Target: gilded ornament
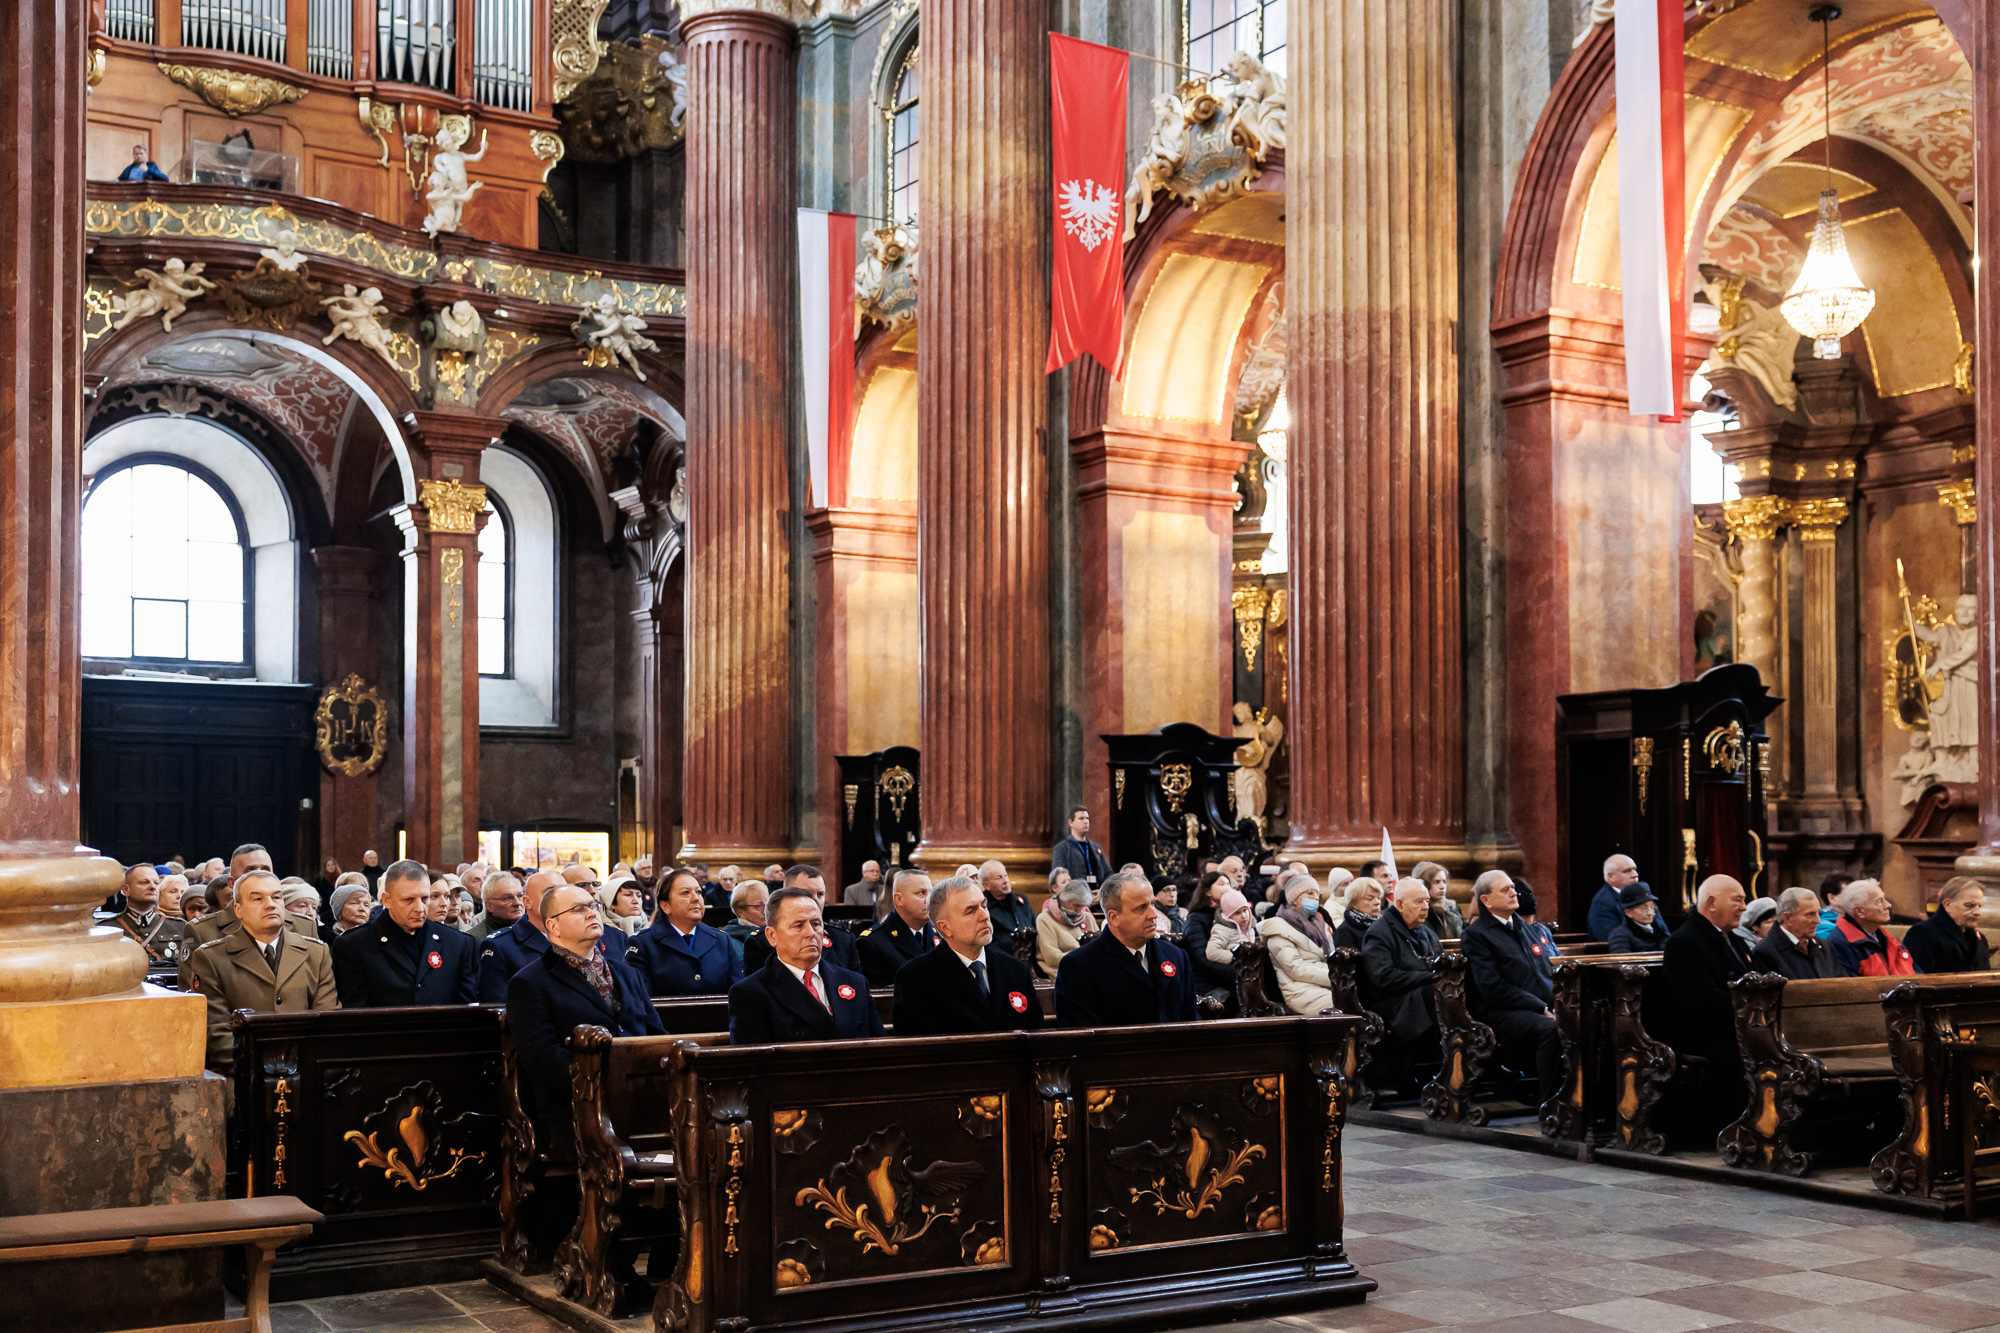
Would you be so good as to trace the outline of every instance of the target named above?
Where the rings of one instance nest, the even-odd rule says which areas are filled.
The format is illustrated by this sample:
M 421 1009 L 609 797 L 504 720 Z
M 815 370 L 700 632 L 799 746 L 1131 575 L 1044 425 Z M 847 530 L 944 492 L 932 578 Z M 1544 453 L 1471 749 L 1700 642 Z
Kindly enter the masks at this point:
M 893 819 L 898 823 L 903 823 L 908 797 L 916 790 L 916 779 L 908 770 L 900 766 L 892 766 L 884 772 L 880 784 L 880 790 L 889 796 Z
M 1167 797 L 1170 810 L 1174 815 L 1180 815 L 1184 801 L 1192 787 L 1192 770 L 1189 764 L 1174 763 L 1160 766 L 1160 791 Z
M 1974 378 L 1975 348 L 1971 342 L 1963 341 L 1956 360 L 1953 371 L 1953 385 L 1960 393 L 1971 397 L 1975 392 Z
M 826 1230 L 846 1230 L 866 1254 L 872 1251 L 891 1257 L 940 1222 L 958 1222 L 964 1195 L 988 1172 L 979 1162 L 933 1161 L 919 1169 L 911 1155 L 903 1129 L 892 1125 L 871 1135 L 823 1180 L 798 1191 L 793 1202 L 800 1208 L 811 1206 L 827 1213 Z M 863 1197 L 849 1200 L 850 1189 Z
M 463 609 L 463 579 L 464 551 L 454 547 L 443 551 L 441 559 L 442 580 L 446 591 L 446 617 L 451 628 L 456 630 L 461 626 Z
M 548 130 L 534 130 L 529 137 L 529 147 L 533 156 L 546 164 L 543 169 L 541 179 L 545 184 L 551 172 L 564 156 L 564 145 L 560 136 Z
M 854 819 L 858 798 L 859 788 L 858 784 L 843 784 L 843 795 L 846 811 L 847 825 L 850 830 L 854 827 Z
M 1972 526 L 1977 522 L 1976 503 L 1976 485 L 1973 479 L 1964 479 L 1937 486 L 1938 502 L 1952 510 L 1955 521 L 1960 526 Z
M 431 532 L 469 534 L 477 532 L 479 518 L 487 506 L 487 492 L 483 485 L 466 483 L 456 480 L 424 480 L 420 482 L 420 503 L 429 514 Z
M 92 46 L 88 54 L 86 68 L 86 83 L 88 88 L 94 88 L 100 84 L 106 72 L 108 63 L 108 53 L 104 48 Z
M 1790 509 L 1791 522 L 1801 529 L 1801 541 L 1807 543 L 1831 542 L 1835 540 L 1837 529 L 1847 515 L 1847 501 L 1839 498 L 1824 498 L 1792 502 Z M 1830 469 L 1836 464 L 1828 464 Z
M 394 109 L 389 105 L 375 101 L 367 96 L 360 96 L 357 102 L 357 115 L 362 128 L 379 143 L 381 151 L 378 165 L 386 169 L 390 164 L 390 150 L 388 136 L 396 127 L 396 117 Z
M 306 95 L 307 89 L 240 71 L 159 62 L 160 71 L 172 81 L 193 91 L 211 106 L 232 118 L 260 112 L 275 104 L 300 102 Z
M 1246 670 L 1255 671 L 1255 659 L 1262 640 L 1265 618 L 1271 599 L 1269 591 L 1260 585 L 1251 584 L 1236 587 L 1232 593 L 1232 607 L 1245 659 Z
M 274 1148 L 272 1185 L 274 1189 L 282 1189 L 286 1183 L 285 1165 L 287 1154 L 286 1136 L 290 1111 L 288 1078 L 280 1076 L 274 1088 L 275 1102 L 273 1109 L 274 1129 Z
M 1120 768 L 1114 771 L 1115 807 L 1122 812 L 1127 778 L 1126 769 Z
M 1149 1142 L 1113 1148 L 1107 1155 L 1111 1165 L 1125 1170 L 1157 1172 L 1146 1187 L 1128 1187 L 1130 1203 L 1151 1205 L 1157 1217 L 1173 1212 L 1190 1221 L 1218 1208 L 1226 1191 L 1245 1182 L 1244 1171 L 1252 1161 L 1268 1156 L 1265 1146 L 1250 1142 L 1203 1107 L 1183 1103 L 1172 1116 L 1173 1135 L 1164 1143 Z
M 576 86 L 595 72 L 607 49 L 607 43 L 596 37 L 600 20 L 610 0 L 554 0 L 550 14 L 551 65 L 554 81 L 554 100 L 559 103 L 567 99 Z
M 1733 777 L 1743 769 L 1745 760 L 1745 732 L 1740 722 L 1733 720 L 1723 726 L 1713 729 L 1704 740 L 1704 754 L 1711 766 Z
M 328 770 L 349 778 L 373 774 L 387 755 L 387 706 L 382 696 L 357 674 L 349 673 L 339 684 L 328 686 L 320 698 L 315 715 L 315 746 L 321 762 Z
M 1631 765 L 1636 776 L 1639 811 L 1642 817 L 1646 812 L 1648 798 L 1650 774 L 1654 764 L 1654 740 L 1650 737 L 1634 737 L 1631 743 L 1632 747 Z
M 355 1145 L 362 1155 L 356 1167 L 378 1169 L 394 1185 L 421 1192 L 432 1183 L 450 1178 L 484 1160 L 487 1153 L 449 1144 L 444 1140 L 462 1135 L 476 1118 L 470 1113 L 447 1123 L 442 1117 L 442 1097 L 428 1080 L 405 1087 L 379 1109 L 363 1120 L 363 1130 L 347 1130 L 342 1139 Z M 385 1144 L 385 1137 L 393 1132 L 394 1137 Z
M 1782 496 L 1764 495 L 1724 502 L 1724 517 L 1730 533 L 1739 540 L 1772 540 L 1779 528 L 1787 526 L 1791 519 L 1791 505 Z

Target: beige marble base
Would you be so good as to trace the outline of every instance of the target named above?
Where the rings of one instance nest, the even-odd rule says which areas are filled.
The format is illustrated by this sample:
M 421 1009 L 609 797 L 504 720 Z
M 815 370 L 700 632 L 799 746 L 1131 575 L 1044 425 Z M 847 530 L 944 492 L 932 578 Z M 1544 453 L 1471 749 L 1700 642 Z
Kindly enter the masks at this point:
M 0 1003 L 0 1088 L 58 1087 L 197 1077 L 203 1072 L 206 1040 L 206 1007 L 204 998 L 144 984 L 124 993 L 76 1000 L 30 1003 Z

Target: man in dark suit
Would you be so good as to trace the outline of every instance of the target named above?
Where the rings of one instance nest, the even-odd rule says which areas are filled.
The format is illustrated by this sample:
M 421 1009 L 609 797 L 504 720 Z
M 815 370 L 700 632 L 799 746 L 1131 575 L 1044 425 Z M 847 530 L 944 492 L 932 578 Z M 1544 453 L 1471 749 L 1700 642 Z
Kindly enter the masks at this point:
M 528 1110 L 549 1143 L 567 1145 L 573 1137 L 569 1041 L 577 1025 L 601 1026 L 616 1036 L 664 1035 L 664 1028 L 647 992 L 645 981 L 617 955 L 602 950 L 602 909 L 594 893 L 560 883 L 541 900 L 547 925 L 543 952 L 509 979 L 505 996 L 507 1025 L 528 1095 Z
M 1068 819 L 1069 836 L 1054 846 L 1051 855 L 1052 868 L 1066 870 L 1072 878 L 1098 888 L 1111 874 L 1108 858 L 1103 849 L 1089 838 L 1091 820 L 1087 808 L 1079 806 L 1071 810 Z
M 481 1003 L 505 1004 L 511 978 L 546 952 L 550 945 L 542 924 L 542 903 L 551 890 L 569 884 L 563 875 L 554 871 L 542 871 L 529 877 L 526 884 L 526 906 L 522 918 L 507 928 L 490 932 L 478 957 L 478 998 Z M 590 947 L 602 955 L 623 961 L 630 946 L 630 939 L 620 930 L 600 922 L 600 932 Z
M 1733 1000 L 1728 984 L 1749 973 L 1748 955 L 1732 932 L 1743 914 L 1747 899 L 1740 883 L 1727 875 L 1712 875 L 1698 887 L 1696 909 L 1669 938 L 1663 950 L 1662 972 L 1674 1000 L 1674 1017 L 1666 1040 L 1677 1048 L 1706 1056 L 1724 1071 L 1740 1069 Z
M 1385 909 L 1365 933 L 1361 954 L 1361 997 L 1364 1004 L 1383 1019 L 1388 1028 L 1386 1048 L 1375 1055 L 1373 1076 L 1392 1085 L 1414 1060 L 1440 1053 L 1434 979 L 1430 964 L 1443 947 L 1426 922 L 1433 908 L 1429 888 L 1422 879 L 1411 877 L 1398 881 L 1389 911 Z
M 862 971 L 856 938 L 839 927 L 827 924 L 822 920 L 821 948 L 837 966 L 856 972 Z M 813 894 L 823 913 L 826 900 L 826 890 L 823 877 L 816 866 L 796 865 L 784 872 L 784 887 L 807 889 Z M 744 942 L 744 970 L 747 976 L 761 970 L 771 956 L 771 947 L 766 933 L 760 932 Z
M 937 948 L 939 937 L 929 921 L 929 901 L 933 890 L 929 876 L 922 871 L 902 870 L 894 877 L 893 908 L 885 922 L 862 933 L 857 948 L 862 970 L 873 987 L 883 988 L 896 986 L 898 973 L 905 965 Z
M 1196 1021 L 1195 976 L 1183 950 L 1156 935 L 1152 887 L 1142 874 L 1121 872 L 1110 876 L 1099 893 L 1106 915 L 1104 929 L 1062 958 L 1056 974 L 1055 1005 L 1059 1025 L 1073 1028 Z
M 1640 881 L 1636 864 L 1630 857 L 1622 854 L 1613 854 L 1602 864 L 1603 884 L 1593 897 L 1587 913 L 1586 924 L 1591 940 L 1608 941 L 1611 934 L 1624 920 L 1624 908 L 1621 902 L 1621 890 Z
M 876 1038 L 886 1034 L 864 975 L 826 962 L 819 899 L 808 887 L 782 889 L 768 900 L 766 934 L 771 951 L 769 963 L 729 991 L 731 1044 L 752 1045 L 807 1041 Z
M 428 869 L 420 862 L 405 860 L 394 863 L 383 874 L 381 906 L 369 921 L 337 938 L 332 945 L 332 965 L 342 1008 L 469 1004 L 476 999 L 475 945 L 469 937 L 455 928 L 426 919 L 430 885 Z
M 978 881 L 988 896 L 987 906 L 995 931 L 995 942 L 1003 951 L 1013 955 L 1018 940 L 1023 935 L 1034 936 L 1037 928 L 1034 909 L 1023 895 L 1014 891 L 1009 874 L 1003 863 L 997 860 L 988 860 L 979 866 L 977 872 Z
M 1810 889 L 1795 887 L 1784 890 L 1777 900 L 1777 920 L 1768 934 L 1752 949 L 1749 964 L 1750 971 L 1780 975 L 1792 980 L 1839 977 L 1843 974 L 1831 948 L 1815 936 L 1820 906 L 1818 896 Z
M 1043 1014 L 1029 967 L 996 947 L 985 893 L 971 877 L 954 877 L 941 881 L 927 896 L 926 910 L 942 944 L 914 958 L 895 975 L 894 1026 L 898 1037 L 1041 1029 Z M 905 881 L 897 880 L 899 903 Z
M 661 902 L 661 913 L 647 930 L 632 938 L 626 961 L 647 980 L 653 996 L 725 995 L 745 974 L 732 940 L 721 931 L 702 923 L 706 905 L 701 877 L 689 869 L 671 871 Z
M 1545 944 L 1530 938 L 1518 917 L 1519 895 L 1509 874 L 1495 869 L 1480 876 L 1473 888 L 1481 908 L 1478 918 L 1465 926 L 1460 945 L 1468 959 L 1471 974 L 1473 1015 L 1493 1029 L 1505 1062 L 1513 1069 L 1537 1074 L 1541 1101 L 1546 1102 L 1561 1090 L 1561 1040 L 1553 1011 L 1554 991 Z

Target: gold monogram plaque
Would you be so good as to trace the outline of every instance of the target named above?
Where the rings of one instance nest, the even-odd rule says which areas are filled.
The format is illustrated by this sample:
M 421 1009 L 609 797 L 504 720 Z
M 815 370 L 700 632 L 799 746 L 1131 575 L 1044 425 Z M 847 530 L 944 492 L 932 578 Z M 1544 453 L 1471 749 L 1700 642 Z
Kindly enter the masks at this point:
M 386 703 L 380 694 L 365 683 L 359 675 L 350 673 L 337 685 L 326 687 L 316 710 L 316 747 L 320 760 L 328 770 L 351 778 L 375 773 L 387 752 Z

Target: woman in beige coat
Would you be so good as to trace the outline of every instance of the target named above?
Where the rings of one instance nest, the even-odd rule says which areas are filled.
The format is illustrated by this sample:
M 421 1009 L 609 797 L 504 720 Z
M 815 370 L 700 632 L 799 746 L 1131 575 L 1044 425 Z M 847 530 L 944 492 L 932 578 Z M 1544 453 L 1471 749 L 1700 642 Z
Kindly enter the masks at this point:
M 1036 917 L 1037 953 L 1038 965 L 1043 975 L 1051 978 L 1055 976 L 1062 957 L 1093 936 L 1100 928 L 1090 909 L 1092 890 L 1088 882 L 1072 879 L 1046 901 L 1043 909 Z
M 1266 944 L 1283 999 L 1292 1012 L 1303 1015 L 1315 1015 L 1333 1004 L 1328 963 L 1329 934 L 1319 917 L 1321 889 L 1310 877 L 1294 876 L 1286 886 L 1286 906 L 1259 924 L 1257 931 Z

